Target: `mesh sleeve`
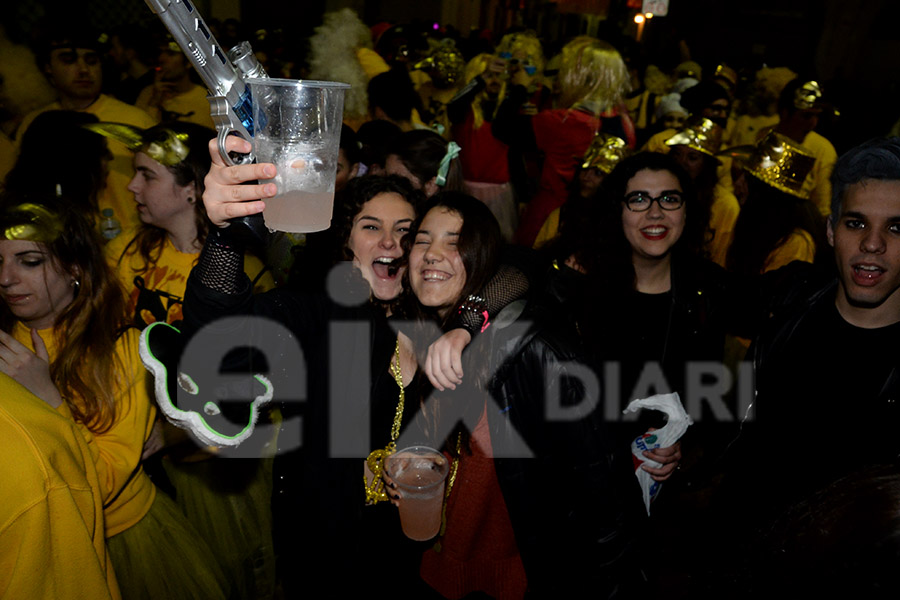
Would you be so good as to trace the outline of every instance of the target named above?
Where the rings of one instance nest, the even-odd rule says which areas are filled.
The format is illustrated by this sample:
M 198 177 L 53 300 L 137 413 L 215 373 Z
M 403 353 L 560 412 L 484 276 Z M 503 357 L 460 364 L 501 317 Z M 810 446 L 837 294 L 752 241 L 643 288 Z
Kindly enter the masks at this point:
M 509 304 L 525 295 L 529 288 L 529 280 L 525 273 L 515 266 L 504 264 L 486 285 L 480 294 L 469 296 L 458 308 L 455 318 L 450 323 L 449 329 L 463 328 L 468 331 L 473 337 L 484 330 L 494 316 Z
M 229 238 L 225 230 L 216 228 L 209 234 L 194 271 L 199 280 L 204 286 L 221 293 L 234 295 L 242 292 L 245 283 L 243 275 L 244 250 L 242 245 Z

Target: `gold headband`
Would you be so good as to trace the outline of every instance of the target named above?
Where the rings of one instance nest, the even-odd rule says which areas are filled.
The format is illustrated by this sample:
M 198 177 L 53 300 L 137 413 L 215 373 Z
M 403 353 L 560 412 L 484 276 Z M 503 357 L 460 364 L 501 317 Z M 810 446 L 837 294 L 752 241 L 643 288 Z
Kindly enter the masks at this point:
M 184 161 L 190 151 L 188 134 L 175 132 L 169 129 L 163 129 L 161 135 L 151 140 L 146 137 L 147 131 L 130 125 L 119 123 L 102 122 L 82 125 L 84 128 L 109 138 L 122 142 L 133 152 L 142 151 L 161 164 L 168 167 L 174 166 Z
M 24 221 L 16 224 L 5 226 L 3 230 L 3 239 L 30 241 L 44 243 L 51 243 L 57 239 L 64 229 L 63 222 L 59 215 L 46 207 L 32 203 L 22 203 L 6 212 L 4 219 L 11 217 Z

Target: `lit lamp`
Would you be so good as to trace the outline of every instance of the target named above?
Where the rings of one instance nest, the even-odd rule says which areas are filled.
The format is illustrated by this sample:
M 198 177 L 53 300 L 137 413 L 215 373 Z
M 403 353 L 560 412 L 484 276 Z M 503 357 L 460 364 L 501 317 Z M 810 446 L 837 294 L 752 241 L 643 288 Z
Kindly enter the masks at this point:
M 641 40 L 644 26 L 646 18 L 644 14 L 639 13 L 634 16 L 634 21 L 637 25 L 637 30 L 636 39 L 639 43 Z

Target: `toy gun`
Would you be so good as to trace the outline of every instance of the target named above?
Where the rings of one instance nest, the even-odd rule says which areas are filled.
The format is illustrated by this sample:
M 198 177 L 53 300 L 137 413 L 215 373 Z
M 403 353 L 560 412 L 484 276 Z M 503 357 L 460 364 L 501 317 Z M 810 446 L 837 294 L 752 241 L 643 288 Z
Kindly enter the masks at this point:
M 248 42 L 242 42 L 225 54 L 201 16 L 189 0 L 145 0 L 150 9 L 160 18 L 198 73 L 208 89 L 212 118 L 218 133 L 217 139 L 219 151 L 224 160 L 231 165 L 249 163 L 252 159 L 251 155 L 229 154 L 224 147 L 227 135 L 237 135 L 248 141 L 254 136 L 254 129 L 251 94 L 244 81 L 249 78 L 267 78 L 266 72 L 256 59 Z

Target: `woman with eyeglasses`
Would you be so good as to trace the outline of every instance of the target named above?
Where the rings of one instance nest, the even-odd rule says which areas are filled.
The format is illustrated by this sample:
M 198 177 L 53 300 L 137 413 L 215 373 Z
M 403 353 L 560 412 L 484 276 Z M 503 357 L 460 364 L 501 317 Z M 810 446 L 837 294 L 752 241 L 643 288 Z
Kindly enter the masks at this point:
M 606 414 L 617 414 L 633 399 L 671 391 L 678 392 L 686 409 L 690 410 L 698 390 L 692 387 L 690 374 L 699 366 L 717 368 L 722 365 L 725 338 L 727 274 L 720 266 L 700 256 L 708 216 L 704 205 L 696 200 L 690 175 L 669 155 L 645 152 L 622 160 L 604 180 L 596 202 L 589 204 L 581 217 L 571 219 L 550 251 L 555 258 L 550 284 L 574 316 L 582 337 L 589 345 L 605 387 Z M 668 480 L 650 512 L 658 538 L 685 546 L 701 513 L 690 511 L 698 502 L 688 494 L 707 485 L 703 462 L 697 463 L 725 432 L 716 427 L 716 417 L 705 408 L 702 415 L 692 414 L 695 422 L 684 437 L 685 467 L 676 478 L 671 476 L 683 450 L 680 444 L 645 456 L 664 464 L 660 469 L 646 469 L 656 481 Z M 619 430 L 624 439 L 632 439 L 648 428 L 661 425 L 656 412 L 641 417 L 641 425 L 623 423 Z
M 586 207 L 587 214 L 572 220 L 574 226 L 563 232 L 560 245 L 568 254 L 557 257 L 557 265 L 564 263 L 570 270 L 559 272 L 565 280 L 567 274 L 584 293 L 571 296 L 581 299 L 578 314 L 585 328 L 595 334 L 597 352 L 606 361 L 619 361 L 622 375 L 620 400 L 623 404 L 632 398 L 650 395 L 647 387 L 633 389 L 650 363 L 659 363 L 669 388 L 684 394 L 685 367 L 688 360 L 721 360 L 724 330 L 717 321 L 719 307 L 715 301 L 725 289 L 725 271 L 700 256 L 709 209 L 696 200 L 691 179 L 672 157 L 656 153 L 641 153 L 620 162 L 603 182 L 598 201 Z M 575 277 L 572 271 L 581 272 L 585 277 Z

